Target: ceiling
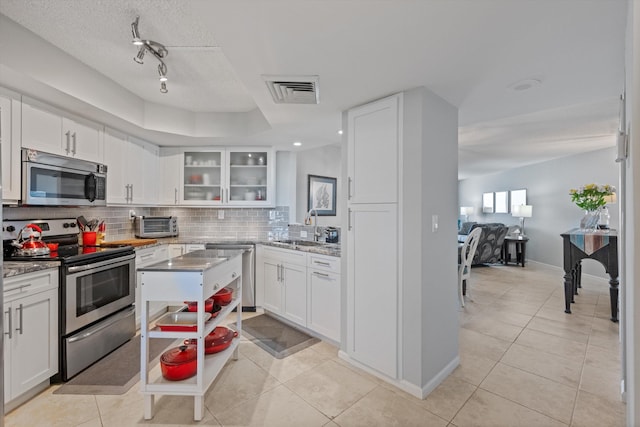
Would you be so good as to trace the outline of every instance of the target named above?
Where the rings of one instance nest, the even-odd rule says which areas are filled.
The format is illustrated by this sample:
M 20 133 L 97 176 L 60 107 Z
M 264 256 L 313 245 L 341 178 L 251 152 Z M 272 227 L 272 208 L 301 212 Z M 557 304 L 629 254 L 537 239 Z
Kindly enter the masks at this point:
M 215 1 L 193 0 L 1 0 L 0 12 L 144 100 L 194 113 L 246 113 L 258 109 L 271 128 L 242 138 L 245 143 L 267 143 L 292 149 L 292 141 L 304 142 L 301 149 L 340 142 L 341 111 L 402 90 L 424 86 L 459 108 L 459 175 L 461 179 L 614 145 L 619 113 L 618 99 L 623 90 L 626 0 L 475 0 L 223 0 Z M 262 75 L 319 76 L 319 105 L 274 104 Z M 147 57 L 142 67 L 131 60 L 138 50 L 131 43 L 131 24 L 138 14 L 140 36 L 167 45 L 168 94 L 160 94 L 156 60 Z M 515 90 L 524 79 L 538 83 L 526 90 Z

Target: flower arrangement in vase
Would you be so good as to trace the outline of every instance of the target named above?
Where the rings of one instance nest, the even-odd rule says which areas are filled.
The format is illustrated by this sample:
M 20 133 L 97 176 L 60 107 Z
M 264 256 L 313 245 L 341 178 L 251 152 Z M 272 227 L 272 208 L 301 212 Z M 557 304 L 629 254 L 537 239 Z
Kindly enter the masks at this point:
M 607 204 L 606 197 L 613 195 L 616 191 L 615 187 L 608 184 L 600 185 L 592 183 L 581 187 L 578 189 L 570 189 L 569 193 L 573 202 L 586 212 L 580 223 L 580 228 L 585 231 L 594 231 L 597 227 L 599 216 L 599 210 Z

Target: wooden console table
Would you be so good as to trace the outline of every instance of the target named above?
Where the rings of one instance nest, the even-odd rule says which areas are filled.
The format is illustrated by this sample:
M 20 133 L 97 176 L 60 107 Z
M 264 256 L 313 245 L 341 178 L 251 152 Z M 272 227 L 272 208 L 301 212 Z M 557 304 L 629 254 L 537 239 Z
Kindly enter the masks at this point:
M 565 313 L 571 313 L 571 305 L 574 301 L 574 295 L 578 295 L 578 287 L 580 287 L 581 273 L 581 259 L 593 259 L 599 261 L 604 267 L 610 278 L 609 282 L 610 286 L 611 321 L 618 322 L 618 261 L 617 232 L 613 230 L 599 230 L 592 232 L 586 232 L 579 229 L 573 229 L 561 234 L 563 240 L 565 304 Z

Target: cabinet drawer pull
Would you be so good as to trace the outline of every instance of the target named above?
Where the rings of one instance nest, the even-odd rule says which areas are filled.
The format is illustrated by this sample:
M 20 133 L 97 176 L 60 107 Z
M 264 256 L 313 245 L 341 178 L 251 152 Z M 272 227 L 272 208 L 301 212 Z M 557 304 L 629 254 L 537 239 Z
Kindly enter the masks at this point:
M 332 265 L 328 262 L 325 262 L 313 260 L 314 264 L 316 264 L 326 266 L 330 266 Z
M 6 312 L 5 310 L 5 314 L 8 314 L 8 326 L 7 331 L 9 332 L 5 332 L 5 335 L 9 335 L 8 336 L 10 340 L 12 337 L 12 319 L 11 310 L 10 306 Z
M 351 193 L 352 178 L 350 177 L 348 177 L 348 200 L 350 200 L 352 196 Z
M 32 285 L 30 282 L 29 284 L 25 284 L 10 288 L 8 288 L 4 289 L 5 294 L 6 293 L 11 291 L 18 290 L 22 291 L 24 287 L 25 288 L 26 288 Z
M 18 308 L 15 310 L 18 311 L 19 309 L 19 327 L 15 329 L 21 334 L 23 334 L 23 304 L 20 304 Z
M 329 278 L 329 275 L 327 274 L 315 271 L 313 273 L 314 275 L 319 276 L 325 278 Z

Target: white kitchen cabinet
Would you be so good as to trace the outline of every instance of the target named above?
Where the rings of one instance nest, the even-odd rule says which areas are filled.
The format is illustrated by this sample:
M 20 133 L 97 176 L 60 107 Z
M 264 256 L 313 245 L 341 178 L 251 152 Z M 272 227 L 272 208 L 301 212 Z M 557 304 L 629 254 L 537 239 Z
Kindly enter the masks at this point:
M 28 394 L 29 390 L 38 389 L 49 384 L 49 379 L 58 372 L 58 269 L 54 268 L 6 278 L 4 280 L 4 303 L 3 307 L 4 323 L 4 394 L 5 404 L 9 402 L 21 402 L 21 396 Z M 5 411 L 11 410 L 17 404 L 5 405 Z
M 398 201 L 398 150 L 400 134 L 400 97 L 392 96 L 348 111 L 348 198 L 351 203 L 394 203 Z
M 23 99 L 22 108 L 22 147 L 79 159 L 103 163 L 103 129 L 101 125 L 76 117 L 68 117 L 36 101 Z
M 183 255 L 185 252 L 185 245 L 183 244 L 169 244 L 168 246 L 167 244 L 168 250 L 168 255 L 169 259 L 179 256 Z
M 159 203 L 166 205 L 211 206 L 265 207 L 275 205 L 275 155 L 272 149 L 260 148 L 252 148 L 230 149 L 223 147 L 205 150 L 201 148 L 181 149 L 174 147 L 161 149 L 160 157 L 163 170 L 170 170 L 162 179 L 162 186 Z
M 139 327 L 141 322 L 141 286 L 140 288 L 141 278 L 140 274 L 137 270 L 155 263 L 169 259 L 169 249 L 167 245 L 152 246 L 154 247 L 140 248 L 136 248 L 136 288 L 135 295 L 136 317 L 136 326 Z M 149 302 L 149 318 L 156 318 L 167 310 L 167 302 Z
M 340 258 L 310 253 L 307 258 L 308 313 L 308 328 L 328 338 L 336 343 L 340 343 L 341 309 L 340 289 L 341 285 L 340 268 Z
M 307 327 L 307 284 L 306 273 L 307 253 L 299 251 L 264 246 L 262 252 L 263 256 L 261 276 L 264 284 L 264 308 L 289 320 L 303 327 Z
M 21 106 L 20 95 L 3 89 L 0 92 L 0 141 L 2 145 L 2 199 L 4 204 L 13 204 L 17 203 L 21 196 Z
M 398 164 L 401 128 L 400 111 L 402 95 L 396 95 L 347 111 L 348 132 L 348 168 L 347 257 L 347 327 L 346 350 L 349 357 L 394 379 L 398 377 L 399 325 L 398 317 L 399 271 L 398 248 Z M 380 337 L 387 337 L 387 345 L 380 345 Z M 380 238 L 380 230 L 385 230 L 383 239 Z M 380 320 L 384 310 L 384 321 Z
M 105 163 L 108 167 L 107 178 L 107 204 L 126 204 L 145 205 L 156 204 L 159 198 L 158 172 L 158 147 L 151 143 L 127 136 L 116 131 L 108 129 L 105 133 L 105 146 L 104 151 Z

